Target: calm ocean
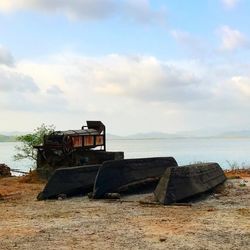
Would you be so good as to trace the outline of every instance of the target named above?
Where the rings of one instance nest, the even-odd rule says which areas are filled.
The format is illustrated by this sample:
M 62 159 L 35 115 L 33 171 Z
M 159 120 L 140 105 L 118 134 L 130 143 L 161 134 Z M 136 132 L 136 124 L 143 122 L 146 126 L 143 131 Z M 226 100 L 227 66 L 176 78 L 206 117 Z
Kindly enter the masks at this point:
M 125 158 L 153 157 L 162 156 L 174 156 L 179 165 L 183 165 L 201 161 L 206 162 L 210 161 L 217 162 L 224 168 L 229 168 L 229 165 L 236 163 L 240 166 L 250 166 L 250 138 L 242 139 L 244 138 L 226 138 L 192 138 L 182 139 L 175 138 L 173 139 L 155 139 L 133 140 L 107 140 L 107 150 L 112 151 L 125 151 Z M 0 163 L 5 163 L 12 168 L 28 171 L 32 166 L 32 162 L 27 160 L 23 161 L 14 161 L 13 156 L 15 153 L 15 147 L 18 143 L 0 143 Z

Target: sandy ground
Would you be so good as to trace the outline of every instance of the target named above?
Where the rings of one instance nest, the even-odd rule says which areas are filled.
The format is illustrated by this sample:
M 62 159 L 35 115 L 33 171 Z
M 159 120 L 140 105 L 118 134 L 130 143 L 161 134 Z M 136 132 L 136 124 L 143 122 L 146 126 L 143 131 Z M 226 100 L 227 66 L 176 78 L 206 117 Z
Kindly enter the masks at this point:
M 133 249 L 250 249 L 250 177 L 227 180 L 225 184 L 217 189 L 216 193 L 206 195 L 190 202 L 187 206 L 165 206 L 139 203 L 139 200 L 150 200 L 152 195 L 122 197 L 122 201 L 107 201 L 103 200 L 91 201 L 86 197 L 78 197 L 64 200 L 36 201 L 36 194 L 42 190 L 44 184 L 33 184 L 21 182 L 19 178 L 13 177 L 0 179 L 0 249 Z

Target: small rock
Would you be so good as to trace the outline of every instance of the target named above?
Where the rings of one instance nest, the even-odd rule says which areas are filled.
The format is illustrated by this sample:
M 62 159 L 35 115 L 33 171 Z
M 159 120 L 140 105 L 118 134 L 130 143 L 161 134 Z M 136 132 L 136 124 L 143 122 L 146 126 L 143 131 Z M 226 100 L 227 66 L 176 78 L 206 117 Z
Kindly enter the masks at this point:
M 214 194 L 214 196 L 213 194 L 214 198 L 219 199 L 221 195 L 219 194 Z
M 240 186 L 241 187 L 245 187 L 246 185 L 246 183 L 240 183 L 239 187 Z
M 87 195 L 89 199 L 92 199 L 93 197 L 93 192 L 89 192 Z
M 58 196 L 58 200 L 62 200 L 67 198 L 67 195 L 65 194 L 59 194 Z
M 246 185 L 246 184 L 245 180 L 241 180 L 239 186 L 241 187 L 245 187 Z
M 105 196 L 106 199 L 120 199 L 121 197 L 119 193 L 106 193 Z
M 209 212 L 215 211 L 215 208 L 210 208 L 206 210 Z
M 0 177 L 10 177 L 11 176 L 11 172 L 9 167 L 5 164 L 0 164 Z
M 159 241 L 162 242 L 166 241 L 166 238 L 165 237 L 161 237 L 160 236 Z

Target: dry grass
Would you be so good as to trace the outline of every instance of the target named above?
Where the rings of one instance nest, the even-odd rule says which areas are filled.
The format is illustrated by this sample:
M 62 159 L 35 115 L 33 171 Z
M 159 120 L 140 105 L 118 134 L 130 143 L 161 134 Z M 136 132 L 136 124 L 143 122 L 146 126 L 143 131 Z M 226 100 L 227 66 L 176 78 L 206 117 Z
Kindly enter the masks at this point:
M 246 177 L 250 177 L 250 168 L 245 169 L 241 168 L 243 169 L 234 169 L 226 170 L 224 171 L 227 178 L 230 179 L 240 179 Z
M 39 192 L 42 188 L 43 187 L 45 182 L 38 177 L 35 171 L 33 171 L 28 174 L 24 176 L 16 177 L 11 177 L 1 178 L 0 181 L 0 199 L 3 200 L 11 199 L 13 200 L 17 200 L 21 199 L 30 195 L 34 195 L 34 191 Z
M 32 171 L 31 171 L 27 174 L 19 178 L 19 182 L 22 183 L 28 183 L 41 184 L 45 184 L 46 182 L 46 180 L 40 178 L 35 170 L 34 170 Z

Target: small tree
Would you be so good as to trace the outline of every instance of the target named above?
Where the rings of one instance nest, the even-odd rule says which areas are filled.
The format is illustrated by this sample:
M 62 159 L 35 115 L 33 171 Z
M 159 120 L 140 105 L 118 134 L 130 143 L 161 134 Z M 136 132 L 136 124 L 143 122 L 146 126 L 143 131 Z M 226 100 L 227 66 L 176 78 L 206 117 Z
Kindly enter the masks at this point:
M 41 124 L 41 126 L 36 128 L 33 133 L 28 134 L 20 136 L 17 137 L 17 141 L 21 142 L 22 144 L 15 147 L 15 148 L 18 152 L 14 155 L 14 160 L 19 160 L 28 159 L 36 161 L 37 157 L 37 150 L 34 149 L 33 146 L 40 145 L 42 144 L 44 135 L 46 135 L 54 131 L 55 130 L 55 126 L 53 125 L 49 125 Z

